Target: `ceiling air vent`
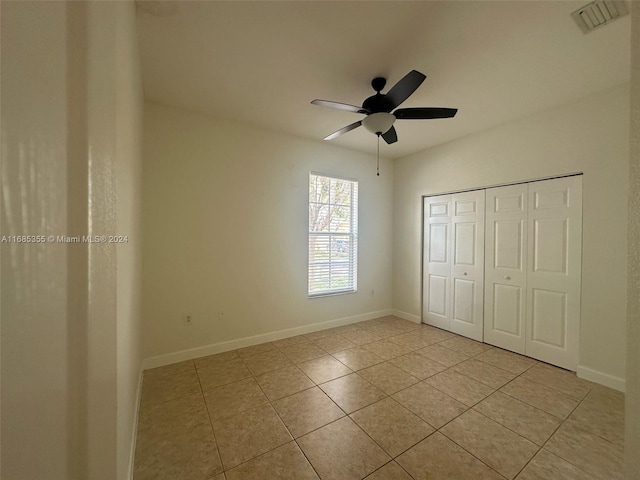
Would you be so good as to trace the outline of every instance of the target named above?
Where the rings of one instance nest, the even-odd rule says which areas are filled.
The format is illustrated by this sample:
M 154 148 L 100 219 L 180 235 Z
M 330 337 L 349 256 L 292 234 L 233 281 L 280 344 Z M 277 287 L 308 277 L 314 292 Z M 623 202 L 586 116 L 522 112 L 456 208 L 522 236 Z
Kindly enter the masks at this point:
M 583 33 L 588 33 L 619 18 L 628 14 L 624 1 L 620 0 L 597 0 L 581 8 L 571 14 Z

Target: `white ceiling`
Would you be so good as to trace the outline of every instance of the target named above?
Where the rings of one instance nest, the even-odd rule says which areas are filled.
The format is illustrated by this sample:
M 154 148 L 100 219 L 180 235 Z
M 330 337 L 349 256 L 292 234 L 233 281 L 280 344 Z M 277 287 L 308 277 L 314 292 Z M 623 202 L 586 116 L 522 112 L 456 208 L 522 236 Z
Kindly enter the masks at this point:
M 459 108 L 454 119 L 412 121 L 400 119 L 396 124 L 399 141 L 389 146 L 381 142 L 381 155 L 396 158 L 522 117 L 629 81 L 630 35 L 629 15 L 585 36 L 569 15 L 588 1 L 577 1 L 288 1 L 280 2 L 208 1 L 138 2 L 138 23 L 144 91 L 147 99 L 225 119 L 231 119 L 319 141 L 328 134 L 363 117 L 356 114 L 310 105 L 310 101 L 317 98 L 359 105 L 373 93 L 369 83 L 374 76 L 385 76 L 389 81 L 383 93 L 413 68 L 427 74 L 427 79 L 402 107 L 430 106 Z M 372 153 L 376 151 L 376 137 L 361 127 L 332 141 L 337 145 Z

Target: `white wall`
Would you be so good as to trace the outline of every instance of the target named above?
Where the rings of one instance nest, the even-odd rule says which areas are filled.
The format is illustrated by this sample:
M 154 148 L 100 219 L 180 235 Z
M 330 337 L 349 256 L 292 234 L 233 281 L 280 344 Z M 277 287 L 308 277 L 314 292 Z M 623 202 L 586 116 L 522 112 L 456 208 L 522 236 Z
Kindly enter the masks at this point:
M 116 28 L 116 55 L 118 66 L 116 73 L 116 141 L 117 234 L 128 238 L 127 242 L 117 246 L 117 388 L 118 416 L 117 451 L 118 479 L 127 479 L 132 469 L 141 363 L 141 334 L 142 312 L 141 302 L 142 232 L 142 134 L 143 101 L 136 26 L 134 2 L 117 2 L 118 14 Z
M 144 354 L 146 358 L 296 327 L 312 327 L 315 323 L 381 311 L 391 307 L 391 223 L 393 171 L 389 162 L 381 159 L 381 175 L 376 177 L 376 157 L 339 148 L 327 143 L 312 142 L 227 121 L 216 120 L 147 102 L 145 106 L 143 230 L 143 282 Z M 359 180 L 359 260 L 358 293 L 311 299 L 307 296 L 308 176 L 310 170 Z M 183 326 L 183 316 L 188 313 L 194 318 L 191 326 Z M 222 321 L 217 314 L 221 309 L 225 313 Z
M 607 91 L 485 132 L 448 143 L 396 161 L 394 183 L 393 308 L 419 316 L 421 311 L 421 197 L 425 195 L 534 179 L 583 171 L 583 247 L 582 308 L 579 373 L 622 389 L 625 372 L 627 207 L 629 130 L 629 85 L 624 85 Z
M 627 356 L 627 386 L 625 400 L 625 471 L 627 480 L 640 480 L 640 474 L 640 404 L 640 3 L 632 2 L 632 15 L 631 95 L 630 138 L 629 199 L 629 232 L 628 267 L 629 281 L 627 293 L 628 297 Z
M 141 105 L 137 61 L 132 57 L 133 5 L 113 2 L 2 2 L 2 88 L 1 93 L 2 175 L 1 235 L 64 235 L 115 235 L 118 224 L 138 235 L 140 195 L 136 177 L 141 161 L 139 150 Z M 122 435 L 130 448 L 135 409 L 135 384 L 141 358 L 135 338 L 118 342 L 139 326 L 139 273 L 135 274 L 140 243 L 132 243 L 118 261 L 116 244 L 61 243 L 49 240 L 35 244 L 2 243 L 1 370 L 1 477 L 6 480 L 72 480 L 128 478 L 128 454 L 119 469 L 117 438 Z M 118 262 L 131 262 L 116 274 Z M 117 306 L 117 292 L 128 292 Z M 133 211 L 118 222 L 118 212 Z M 124 180 L 116 193 L 117 178 Z
M 67 478 L 67 463 L 71 454 L 68 443 L 69 405 L 67 286 L 67 251 L 64 246 L 36 244 L 27 245 L 2 243 L 0 247 L 2 299 L 1 310 L 1 444 L 2 460 L 0 475 L 5 480 L 63 479 Z M 2 186 L 1 235 L 60 234 L 67 230 L 67 158 L 66 33 L 67 18 L 64 5 L 58 2 L 41 5 L 34 3 L 1 2 L 1 122 Z

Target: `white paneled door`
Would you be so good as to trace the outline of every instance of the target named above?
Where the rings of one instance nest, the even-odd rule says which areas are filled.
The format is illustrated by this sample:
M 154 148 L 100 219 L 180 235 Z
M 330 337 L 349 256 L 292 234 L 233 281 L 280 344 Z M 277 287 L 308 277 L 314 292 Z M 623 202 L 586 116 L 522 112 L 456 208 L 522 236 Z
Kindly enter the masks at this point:
M 423 320 L 430 325 L 449 330 L 450 316 L 450 280 L 451 270 L 450 247 L 451 212 L 451 195 L 428 197 L 424 199 L 424 237 L 423 270 L 424 274 L 423 283 Z
M 578 364 L 581 282 L 582 198 L 582 176 L 569 177 L 530 183 L 528 195 L 528 251 L 526 355 L 575 371 Z
M 528 184 L 521 184 L 487 189 L 486 194 L 485 304 L 484 338 L 486 342 L 521 354 L 525 353 L 526 308 L 527 220 Z
M 424 198 L 423 293 L 423 322 L 434 326 L 575 371 L 578 364 L 581 290 L 582 212 L 582 175 Z
M 479 341 L 483 341 L 483 295 L 484 273 L 484 236 L 485 190 L 477 190 L 458 194 L 452 195 L 451 240 L 451 311 L 450 331 Z
M 429 197 L 424 198 L 424 209 L 423 298 L 423 320 L 428 324 L 451 331 L 481 341 L 483 336 L 483 303 L 484 257 L 483 243 L 484 235 L 484 189 L 460 194 Z
M 581 278 L 582 193 L 582 176 L 574 176 L 517 185 L 487 189 L 485 262 L 485 313 L 484 336 L 485 342 L 575 371 L 578 363 Z

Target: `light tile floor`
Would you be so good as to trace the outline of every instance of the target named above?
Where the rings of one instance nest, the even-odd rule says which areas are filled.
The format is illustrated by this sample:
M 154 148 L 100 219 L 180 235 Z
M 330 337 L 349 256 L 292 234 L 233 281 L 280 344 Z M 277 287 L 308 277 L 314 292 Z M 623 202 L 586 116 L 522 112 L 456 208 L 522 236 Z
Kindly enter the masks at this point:
M 146 371 L 142 389 L 135 462 L 135 480 L 237 480 L 252 479 L 419 480 L 428 479 L 611 480 L 622 479 L 624 398 L 621 393 L 577 378 L 573 373 L 425 325 L 419 325 L 394 317 L 383 318 L 298 336 Z

